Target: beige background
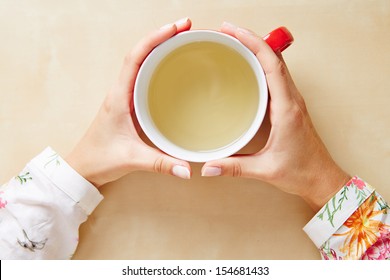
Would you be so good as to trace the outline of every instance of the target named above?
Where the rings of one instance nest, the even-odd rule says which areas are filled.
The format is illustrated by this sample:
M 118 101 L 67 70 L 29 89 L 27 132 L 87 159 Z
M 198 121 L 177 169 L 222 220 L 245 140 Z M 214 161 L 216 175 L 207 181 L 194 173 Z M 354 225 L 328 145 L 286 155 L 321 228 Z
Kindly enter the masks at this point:
M 124 55 L 144 34 L 162 25 L 185 16 L 192 17 L 195 28 L 207 28 L 218 29 L 222 21 L 227 20 L 264 34 L 278 26 L 285 25 L 293 32 L 296 42 L 285 53 L 285 58 L 296 82 L 306 100 L 315 125 L 336 161 L 349 172 L 359 175 L 375 186 L 386 199 L 390 200 L 390 189 L 388 175 L 390 164 L 390 30 L 390 1 L 340 1 L 288 1 L 247 1 L 241 0 L 219 1 L 202 0 L 196 1 L 114 1 L 110 0 L 88 1 L 28 1 L 0 0 L 0 178 L 4 182 L 19 172 L 24 164 L 49 144 L 64 156 L 70 151 L 89 125 L 119 71 Z M 289 195 L 258 181 L 233 178 L 203 178 L 199 177 L 200 165 L 194 164 L 194 178 L 188 182 L 173 177 L 139 172 L 129 175 L 100 189 L 106 198 L 81 228 L 80 244 L 74 258 L 79 259 L 319 259 L 319 253 L 301 229 L 314 213 L 300 198 Z M 263 143 L 267 133 L 267 124 L 256 139 Z M 247 151 L 255 150 L 257 146 L 252 142 Z

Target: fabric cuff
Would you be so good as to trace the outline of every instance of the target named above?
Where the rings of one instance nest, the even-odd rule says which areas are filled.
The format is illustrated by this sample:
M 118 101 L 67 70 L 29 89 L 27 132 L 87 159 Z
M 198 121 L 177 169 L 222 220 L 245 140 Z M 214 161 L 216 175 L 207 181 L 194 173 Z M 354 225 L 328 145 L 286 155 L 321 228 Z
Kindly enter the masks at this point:
M 372 187 L 357 176 L 354 176 L 351 180 L 346 183 L 334 197 L 330 199 L 312 219 L 306 225 L 303 229 L 313 242 L 319 248 L 331 237 L 358 208 L 374 191 Z
M 85 211 L 89 216 L 101 201 L 103 197 L 97 189 L 97 188 L 79 174 L 62 158 L 50 147 L 48 147 L 40 154 L 33 159 L 28 165 L 36 168 L 46 176 L 54 185 L 65 193 Z

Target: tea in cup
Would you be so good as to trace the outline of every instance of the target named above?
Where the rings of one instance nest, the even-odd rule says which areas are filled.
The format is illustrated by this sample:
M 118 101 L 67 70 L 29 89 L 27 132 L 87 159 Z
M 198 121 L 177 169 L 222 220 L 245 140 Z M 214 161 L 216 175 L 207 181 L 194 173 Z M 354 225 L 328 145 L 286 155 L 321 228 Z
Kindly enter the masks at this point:
M 268 91 L 265 76 L 259 61 L 253 53 L 234 37 L 220 32 L 205 30 L 183 32 L 173 37 L 155 48 L 144 61 L 137 77 L 134 94 L 134 104 L 137 117 L 142 129 L 150 140 L 160 149 L 170 155 L 185 160 L 195 162 L 204 162 L 229 156 L 235 153 L 247 144 L 257 132 L 262 122 L 267 109 L 268 97 Z

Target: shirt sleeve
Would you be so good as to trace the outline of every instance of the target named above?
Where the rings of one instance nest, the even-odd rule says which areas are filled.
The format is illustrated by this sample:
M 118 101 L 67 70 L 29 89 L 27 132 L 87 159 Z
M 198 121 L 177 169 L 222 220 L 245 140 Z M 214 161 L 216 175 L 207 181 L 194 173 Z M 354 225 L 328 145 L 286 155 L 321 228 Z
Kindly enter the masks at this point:
M 319 250 L 323 259 L 390 259 L 390 217 L 389 213 L 390 209 L 385 200 L 367 183 L 358 177 L 355 176 L 326 204 L 322 208 L 309 222 L 304 228 L 304 230 L 312 240 Z
M 61 157 L 50 148 L 47 148 L 30 162 L 19 175 L 13 178 L 6 184 L 0 187 L 0 259 L 67 259 L 71 258 L 78 244 L 78 233 L 79 227 L 87 218 L 103 198 L 97 189 L 68 165 Z

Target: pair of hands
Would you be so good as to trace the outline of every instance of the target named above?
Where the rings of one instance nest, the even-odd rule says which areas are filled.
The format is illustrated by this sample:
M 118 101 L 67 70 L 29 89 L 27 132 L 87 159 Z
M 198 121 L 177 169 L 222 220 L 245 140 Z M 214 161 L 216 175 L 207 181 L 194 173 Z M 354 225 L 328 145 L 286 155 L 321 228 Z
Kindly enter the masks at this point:
M 286 65 L 280 53 L 275 54 L 265 42 L 253 32 L 224 22 L 220 31 L 237 38 L 256 55 L 264 69 L 269 89 L 270 99 L 269 108 L 271 127 L 270 136 L 264 148 L 252 155 L 238 155 L 205 163 L 202 169 L 202 176 L 218 176 L 222 175 L 253 178 L 272 184 L 286 192 L 298 195 L 305 199 L 314 210 L 320 209 L 343 185 L 350 177 L 334 162 L 314 128 L 302 97 L 294 84 Z M 158 150 L 145 144 L 138 135 L 139 127 L 134 114 L 132 98 L 137 73 L 143 61 L 153 48 L 175 35 L 191 28 L 191 21 L 187 18 L 165 25 L 142 40 L 137 45 L 125 58 L 118 80 L 111 89 L 92 124 L 85 135 L 65 160 L 84 177 L 97 187 L 121 177 L 133 171 L 140 170 L 169 174 L 186 179 L 191 178 L 191 168 L 188 162 L 171 157 Z

